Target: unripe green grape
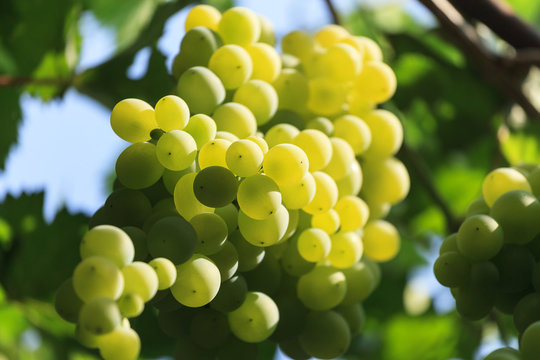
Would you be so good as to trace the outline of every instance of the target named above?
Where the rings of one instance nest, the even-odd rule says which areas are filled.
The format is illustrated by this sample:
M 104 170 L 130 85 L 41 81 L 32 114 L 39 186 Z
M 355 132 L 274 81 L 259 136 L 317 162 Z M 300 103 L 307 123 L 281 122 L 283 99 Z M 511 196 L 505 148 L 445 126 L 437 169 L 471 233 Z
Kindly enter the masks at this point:
M 307 106 L 310 111 L 323 116 L 329 116 L 337 114 L 341 112 L 345 104 L 346 98 L 346 90 L 342 83 L 336 81 L 328 78 L 318 78 L 314 79 L 311 79 L 308 84 L 309 90 L 309 96 L 307 102 Z
M 362 193 L 368 202 L 372 201 L 374 202 L 396 204 L 405 198 L 409 191 L 410 185 L 410 180 L 408 172 L 403 163 L 397 159 L 393 158 L 388 158 L 383 160 L 369 160 L 362 163 L 363 178 Z
M 106 258 L 98 256 L 91 256 L 81 261 L 74 270 L 73 277 L 73 286 L 76 293 L 82 301 L 87 302 L 95 298 L 105 297 L 115 300 L 121 295 L 124 287 L 124 279 L 118 267 L 111 261 Z
M 324 266 L 320 265 L 300 277 L 297 286 L 297 293 L 298 297 L 307 308 L 314 310 L 328 310 L 338 305 L 344 299 L 347 289 L 347 285 L 345 275 L 339 270 L 329 266 Z
M 175 348 L 173 354 L 175 360 L 214 360 L 216 351 L 213 349 L 209 349 L 203 348 L 199 346 L 192 341 L 189 336 L 185 336 L 176 339 L 175 344 Z
M 216 135 L 217 128 L 215 123 L 213 119 L 207 115 L 203 114 L 197 114 L 190 117 L 187 124 L 183 130 L 191 135 L 195 141 L 197 145 L 197 149 L 200 150 L 204 144 L 214 139 Z
M 124 99 L 116 104 L 111 113 L 110 121 L 113 131 L 121 138 L 129 142 L 136 143 L 143 142 L 149 140 L 151 130 L 157 127 L 154 110 L 150 105 L 142 100 L 129 98 L 131 99 Z
M 251 58 L 246 50 L 240 46 L 232 44 L 228 44 L 217 49 L 211 56 L 207 67 L 218 76 L 227 90 L 236 89 L 246 82 L 251 76 L 253 66 Z
M 232 142 L 224 139 L 215 139 L 208 142 L 201 148 L 198 156 L 198 160 L 199 166 L 201 170 L 207 167 L 212 166 L 218 166 L 226 168 L 226 152 L 231 143 Z
M 313 176 L 310 172 L 306 172 L 303 178 L 297 183 L 292 185 L 284 186 L 279 187 L 284 205 L 289 209 L 300 209 L 308 205 L 313 199 L 315 195 L 316 191 L 316 185 L 315 180 Z
M 271 254 L 267 253 L 260 264 L 252 270 L 243 273 L 244 278 L 245 278 L 250 291 L 256 291 L 264 293 L 270 296 L 274 297 L 280 286 L 282 275 L 282 269 L 278 260 Z
M 493 260 L 497 268 L 499 276 L 497 287 L 502 292 L 514 293 L 528 289 L 532 283 L 534 285 L 533 273 L 535 266 L 535 259 L 531 251 L 526 247 L 518 245 L 509 244 L 505 244 L 501 249 Z
M 196 162 L 194 162 L 185 169 L 180 171 L 174 171 L 165 169 L 162 176 L 163 184 L 170 195 L 174 194 L 174 188 L 181 177 L 186 174 L 196 172 Z
M 540 294 L 535 292 L 527 295 L 522 298 L 517 304 L 514 310 L 513 319 L 514 324 L 516 329 L 519 333 L 523 333 L 529 326 L 537 321 L 540 321 Z
M 234 204 L 230 203 L 222 207 L 215 208 L 215 213 L 221 217 L 227 225 L 229 235 L 238 228 L 238 210 Z
M 222 45 L 222 41 L 217 34 L 207 27 L 202 26 L 198 26 L 188 30 L 182 39 L 179 52 L 173 60 L 172 69 L 173 76 L 177 79 L 189 68 L 196 66 L 208 66 L 209 59 L 218 47 Z
M 537 358 L 540 351 L 540 345 L 538 339 L 540 336 L 540 321 L 536 321 L 527 327 L 523 333 L 520 340 L 519 347 L 521 358 L 519 354 L 515 354 L 515 359 L 529 360 L 533 360 Z
M 126 188 L 122 188 L 113 191 L 108 197 L 105 202 L 104 207 L 109 208 L 113 213 L 117 221 L 119 226 L 141 226 L 152 211 L 152 205 L 149 199 L 140 191 Z
M 278 242 L 284 236 L 288 226 L 289 216 L 287 209 L 283 205 L 279 205 L 275 213 L 262 220 L 257 220 L 249 217 L 241 210 L 239 213 L 238 223 L 239 229 L 243 237 L 250 243 L 256 246 L 260 246 L 265 247 L 270 246 Z
M 140 142 L 131 145 L 124 150 L 118 157 L 115 168 L 118 179 L 125 187 L 132 189 L 141 189 L 146 188 L 154 184 L 161 178 L 164 169 L 158 160 L 156 153 L 156 146 L 150 143 L 144 143 Z
M 269 147 L 265 139 L 257 135 L 253 135 L 246 138 L 248 140 L 255 142 L 261 149 L 264 155 L 268 152 L 269 148 Z
M 201 113 L 209 115 L 213 113 L 215 108 L 225 100 L 225 89 L 219 77 L 207 68 L 200 66 L 196 66 L 186 70 L 181 76 L 178 81 L 177 90 L 177 95 L 183 99 L 187 104 L 191 113 L 197 114 Z
M 263 247 L 255 246 L 250 243 L 244 239 L 239 230 L 237 230 L 230 235 L 228 239 L 234 246 L 237 251 L 238 257 L 238 271 L 245 272 L 253 269 L 262 262 L 265 255 L 265 250 Z
M 519 351 L 513 348 L 507 347 L 503 347 L 505 348 L 501 348 L 497 349 L 486 356 L 483 360 L 526 360 L 526 358 L 522 358 L 522 357 Z
M 206 212 L 213 212 L 213 208 L 204 205 L 198 200 L 194 193 L 194 181 L 198 173 L 191 173 L 185 175 L 180 179 L 175 187 L 174 196 L 174 201 L 179 214 L 187 220 L 189 221 L 195 215 Z
M 253 70 L 251 75 L 251 79 L 266 81 L 268 84 L 274 82 L 280 73 L 282 66 L 281 58 L 275 49 L 271 46 L 267 44 L 259 42 L 246 46 L 245 48 L 251 58 L 253 66 Z
M 471 264 L 464 256 L 457 252 L 453 251 L 449 251 L 440 255 L 435 262 L 433 270 L 436 278 L 443 285 L 447 287 L 458 287 L 467 283 L 471 269 Z
M 292 144 L 280 144 L 271 148 L 265 156 L 263 163 L 263 167 L 265 174 L 274 180 L 278 185 L 283 186 L 292 185 L 300 182 L 307 172 L 309 167 L 309 161 L 305 152 L 297 146 Z
M 239 137 L 228 131 L 217 131 L 216 134 L 216 139 L 223 139 L 228 141 L 232 143 L 240 139 L 239 138 Z
M 156 145 L 156 155 L 161 165 L 166 168 L 173 171 L 179 171 L 188 168 L 195 160 L 197 153 L 197 146 L 195 141 L 189 133 L 181 130 L 171 130 L 160 137 Z
M 359 334 L 366 320 L 366 316 L 363 308 L 361 303 L 357 303 L 349 305 L 341 305 L 333 309 L 342 316 L 348 324 L 350 332 L 352 336 Z
M 346 140 L 354 151 L 355 155 L 363 154 L 370 146 L 372 141 L 372 133 L 369 126 L 361 119 L 354 115 L 348 114 L 339 117 L 334 122 L 334 136 Z M 380 134 L 376 135 L 380 137 Z
M 310 203 L 302 209 L 306 212 L 310 214 L 314 214 L 323 213 L 331 209 L 336 204 L 338 195 L 337 186 L 334 180 L 327 174 L 319 171 L 312 174 L 315 180 L 316 186 L 316 192 L 314 197 Z
M 139 336 L 133 329 L 124 327 L 118 327 L 117 329 L 99 338 L 98 343 L 100 354 L 104 360 L 136 360 L 139 354 L 141 345 Z
M 312 262 L 317 262 L 323 260 L 330 252 L 331 246 L 332 246 L 330 238 L 327 233 L 320 229 L 314 228 L 310 228 L 303 231 L 298 238 L 298 242 L 297 245 L 299 254 L 306 260 Z
M 142 297 L 136 293 L 128 293 L 123 295 L 119 298 L 117 302 L 119 310 L 122 316 L 127 318 L 136 317 L 142 313 L 144 309 L 144 301 Z
M 335 44 L 339 43 L 341 40 L 350 36 L 350 33 L 343 27 L 339 25 L 332 24 L 324 26 L 315 33 L 314 38 L 318 44 L 324 48 L 328 48 Z
M 281 243 L 285 242 L 295 234 L 297 230 L 299 222 L 299 210 L 293 209 L 287 209 L 287 211 L 289 215 L 289 219 L 286 231 L 282 238 L 277 243 Z
M 311 172 L 320 170 L 326 167 L 329 163 L 332 156 L 333 147 L 329 138 L 323 133 L 317 130 L 307 129 L 298 133 L 293 140 L 292 143 L 300 147 L 307 154 L 309 161 L 309 170 Z
M 189 327 L 192 319 L 196 312 L 196 308 L 195 310 L 186 306 L 179 304 L 170 291 L 167 290 L 168 298 L 172 298 L 172 301 L 178 306 L 170 310 L 164 310 L 160 308 L 157 317 L 159 327 L 164 334 L 172 338 L 179 339 L 188 338 L 189 334 Z
M 362 228 L 367 223 L 369 216 L 369 207 L 363 200 L 355 196 L 344 196 L 338 200 L 334 208 L 334 209 L 338 214 L 340 218 L 341 231 L 353 231 Z
M 452 251 L 459 252 L 459 250 L 457 244 L 457 233 L 454 233 L 449 235 L 445 238 L 441 244 L 439 251 L 439 255 L 441 255 L 446 252 Z
M 224 12 L 218 24 L 218 32 L 226 44 L 236 44 L 244 46 L 254 43 L 259 39 L 261 32 L 261 27 L 259 19 L 255 13 L 248 9 L 243 7 L 233 7 Z
M 294 126 L 290 124 L 285 123 L 281 123 L 273 126 L 266 132 L 265 136 L 265 140 L 270 148 L 271 148 L 279 144 L 288 143 L 292 143 L 295 137 L 299 134 L 299 130 Z
M 495 289 L 499 286 L 500 275 L 497 266 L 493 262 L 489 261 L 484 261 L 482 262 L 477 262 L 472 264 L 470 268 L 469 281 L 470 286 L 475 287 L 481 289 L 486 289 L 486 291 L 491 291 Z
M 359 164 L 355 159 L 350 165 L 345 176 L 342 178 L 336 181 L 336 183 L 338 190 L 338 199 L 339 199 L 345 196 L 355 196 L 359 193 L 362 186 L 363 180 L 363 176 L 362 169 Z M 372 209 L 370 208 L 370 214 Z
M 97 298 L 94 298 L 83 305 L 79 314 L 79 325 L 86 331 L 96 335 L 100 335 L 108 333 L 120 326 L 121 320 L 121 314 L 115 301 L 109 298 L 101 297 Z
M 327 259 L 332 266 L 341 269 L 345 269 L 350 267 L 359 261 L 363 252 L 363 247 L 361 239 L 356 233 L 351 231 L 347 232 L 340 231 L 330 237 L 331 239 L 331 249 Z
M 354 152 L 350 145 L 344 140 L 333 136 L 330 140 L 332 149 L 330 161 L 328 162 L 327 166 L 321 170 L 331 176 L 334 180 L 338 180 L 345 177 L 350 168 L 350 164 L 352 164 L 355 160 Z
M 87 348 L 92 349 L 97 349 L 98 347 L 98 340 L 100 336 L 101 335 L 96 335 L 87 331 L 81 326 L 78 323 L 75 328 L 75 338 L 79 343 Z
M 230 241 L 226 241 L 217 253 L 209 255 L 209 257 L 219 269 L 221 277 L 221 282 L 224 282 L 231 278 L 237 271 L 239 263 L 239 256 L 237 251 L 234 245 Z
M 239 140 L 232 143 L 227 150 L 226 155 L 226 160 L 228 168 L 235 174 L 240 177 L 248 177 L 257 174 L 261 167 L 264 157 L 264 155 L 260 147 L 252 141 L 245 139 Z
M 458 248 L 462 254 L 471 260 L 476 261 L 488 260 L 497 254 L 502 247 L 504 239 L 503 235 L 503 231 L 497 222 L 492 218 L 486 215 L 473 215 L 464 221 L 458 230 L 457 241 Z
M 225 344 L 230 333 L 229 327 L 226 315 L 225 315 L 218 311 L 207 308 L 203 308 L 195 314 L 191 322 L 190 329 L 190 339 L 197 345 L 203 348 L 212 349 L 219 347 Z
M 329 137 L 333 135 L 334 131 L 334 126 L 332 122 L 328 119 L 324 117 L 316 117 L 308 121 L 306 125 L 306 129 L 313 129 L 318 130 L 322 132 Z
M 300 30 L 296 30 L 286 34 L 283 38 L 281 44 L 282 52 L 285 54 L 289 54 L 294 56 L 304 61 L 308 58 L 312 56 L 314 49 L 316 45 L 315 40 L 313 36 L 304 31 Z
M 376 275 L 365 259 L 363 259 L 350 267 L 342 270 L 342 271 L 346 278 L 347 290 L 342 302 L 343 305 L 351 305 L 363 301 L 372 293 L 377 286 L 378 281 Z
M 260 342 L 268 338 L 276 328 L 279 320 L 279 311 L 273 300 L 265 294 L 260 292 L 248 292 L 244 303 L 237 309 L 228 314 L 228 320 L 232 333 L 241 340 L 248 342 Z
M 238 187 L 237 198 L 238 204 L 241 210 L 248 216 L 253 219 L 262 220 L 267 218 L 277 211 L 281 203 L 282 197 L 279 188 L 276 184 L 270 177 L 263 175 L 253 175 L 243 180 Z
M 360 73 L 354 81 L 355 91 L 359 93 L 366 101 L 377 103 L 381 103 L 390 99 L 395 92 L 397 84 L 396 76 L 390 66 L 382 62 L 376 61 L 370 61 L 365 63 Z
M 168 216 L 157 221 L 150 229 L 147 236 L 147 240 L 149 252 L 155 258 L 164 256 L 176 264 L 180 264 L 188 260 L 194 254 L 197 244 L 197 238 L 196 233 L 192 225 L 182 217 L 176 216 Z
M 400 248 L 400 237 L 398 231 L 391 223 L 384 220 L 369 221 L 364 228 L 364 234 L 362 239 L 364 247 L 364 254 L 370 258 L 378 262 L 384 262 L 393 259 L 397 254 Z
M 76 323 L 78 320 L 80 310 L 83 304 L 82 300 L 78 296 L 74 290 L 72 278 L 70 277 L 62 283 L 56 292 L 54 305 L 57 313 L 65 320 L 72 323 Z
M 283 338 L 278 344 L 280 349 L 282 353 L 289 357 L 293 359 L 300 360 L 308 360 L 312 357 L 304 351 L 300 344 L 298 337 L 293 337 Z
M 158 277 L 155 271 L 151 266 L 144 262 L 137 261 L 123 267 L 122 272 L 125 282 L 123 294 L 135 293 L 139 295 L 143 300 L 145 302 L 149 301 L 156 293 L 158 289 Z
M 533 169 L 530 170 L 528 175 L 527 176 L 527 180 L 530 186 L 532 191 L 531 191 L 536 197 L 540 196 L 540 165 L 536 165 Z
M 482 196 L 474 201 L 470 204 L 465 215 L 467 217 L 480 214 L 489 215 L 490 211 L 490 207 L 486 204 Z
M 257 343 L 248 343 L 240 340 L 235 337 L 230 337 L 224 345 L 218 350 L 217 359 L 220 360 L 249 360 L 258 358 L 258 348 Z
M 315 228 L 321 229 L 329 235 L 333 234 L 337 231 L 340 226 L 340 218 L 338 213 L 333 209 L 331 209 L 325 212 L 314 214 L 311 219 L 311 226 Z
M 236 195 L 238 187 L 238 181 L 232 172 L 226 168 L 219 166 L 209 166 L 201 170 L 195 177 L 193 184 L 193 191 L 195 196 L 203 205 L 217 208 L 225 206 L 233 201 Z
M 523 190 L 528 192 L 532 192 L 529 184 L 525 176 L 518 171 L 512 168 L 499 168 L 490 172 L 485 178 L 482 185 L 482 189 L 483 197 L 487 205 L 491 207 L 496 200 L 503 194 L 512 190 Z
M 241 104 L 247 107 L 253 114 L 256 120 L 257 125 L 261 125 L 266 123 L 273 117 L 277 110 L 278 104 L 278 96 L 275 89 L 268 83 L 262 80 L 250 80 L 241 85 L 236 91 L 233 97 L 233 101 Z
M 309 314 L 306 319 L 306 323 L 303 331 L 299 336 L 299 340 L 302 347 L 310 356 L 325 359 L 331 359 L 339 357 L 343 355 L 349 347 L 350 339 L 350 333 L 348 324 L 342 316 L 334 311 L 327 311 L 323 312 L 313 312 Z
M 376 158 L 380 159 L 392 156 L 399 150 L 403 141 L 403 128 L 401 122 L 394 114 L 389 111 L 381 109 L 377 109 L 370 112 L 362 118 L 370 129 L 371 135 L 371 143 L 363 155 L 364 156 L 370 158 Z
M 188 106 L 184 100 L 175 95 L 168 95 L 163 97 L 156 103 L 155 110 L 155 116 L 157 125 L 166 132 L 173 130 L 182 130 L 187 125 L 190 115 Z
M 274 82 L 273 85 L 278 95 L 279 100 L 278 109 L 286 109 L 296 111 L 305 109 L 309 96 L 310 89 L 309 91 L 308 79 L 298 71 L 294 69 L 283 69 Z
M 196 27 L 202 26 L 203 27 L 207 27 L 215 31 L 217 30 L 217 26 L 221 18 L 221 14 L 219 10 L 212 6 L 204 4 L 199 4 L 201 5 L 194 6 L 188 13 L 186 17 L 185 24 L 184 28 L 186 33 L 190 30 Z
M 281 262 L 282 266 L 287 273 L 295 277 L 301 276 L 309 272 L 315 267 L 315 263 L 310 262 L 303 258 L 299 252 L 298 247 L 298 236 L 294 236 L 288 241 L 288 245 L 284 251 L 281 258 Z
M 234 102 L 231 102 L 218 106 L 212 116 L 216 124 L 218 131 L 227 131 L 235 135 L 241 139 L 255 134 L 257 128 L 257 124 L 254 114 L 244 105 Z
M 122 229 L 109 225 L 100 225 L 93 228 L 86 233 L 83 238 L 80 245 L 80 254 L 82 259 L 83 259 L 93 256 L 102 256 L 114 262 L 118 267 L 122 267 L 133 261 L 135 251 L 131 240 L 127 234 Z
M 230 312 L 235 310 L 242 305 L 246 298 L 248 290 L 248 287 L 244 277 L 241 275 L 236 275 L 225 281 L 221 285 L 218 293 L 210 304 L 210 307 L 221 312 Z
M 173 262 L 167 258 L 159 257 L 155 258 L 148 263 L 154 270 L 158 278 L 158 290 L 163 290 L 168 288 L 175 282 L 177 274 L 176 273 L 176 268 Z
M 214 213 L 202 213 L 194 216 L 190 221 L 197 234 L 198 244 L 195 252 L 207 255 L 214 254 L 220 250 L 227 239 L 228 231 L 225 221 L 218 215 Z

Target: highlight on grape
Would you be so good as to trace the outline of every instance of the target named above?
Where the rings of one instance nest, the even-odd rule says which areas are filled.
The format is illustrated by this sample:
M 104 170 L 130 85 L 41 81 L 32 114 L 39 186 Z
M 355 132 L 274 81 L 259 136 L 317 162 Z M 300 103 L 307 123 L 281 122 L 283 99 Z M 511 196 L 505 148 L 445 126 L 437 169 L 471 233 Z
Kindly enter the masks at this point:
M 352 338 L 361 332 L 365 316 L 361 303 L 376 289 L 381 279 L 378 263 L 392 260 L 401 248 L 398 230 L 384 219 L 392 206 L 404 199 L 410 189 L 407 168 L 395 156 L 404 138 L 401 122 L 392 112 L 376 107 L 390 98 L 396 90 L 396 78 L 390 67 L 383 62 L 381 49 L 369 38 L 350 34 L 344 27 L 328 25 L 313 34 L 294 30 L 282 39 L 281 53 L 274 48 L 275 38 L 270 21 L 246 8 L 234 7 L 222 13 L 208 5 L 194 6 L 185 21 L 185 33 L 171 71 L 178 85 L 153 105 L 134 97 L 118 102 L 110 114 L 111 127 L 119 137 L 131 143 L 117 158 L 114 190 L 92 218 L 80 245 L 81 262 L 58 290 L 55 305 L 60 316 L 76 325 L 76 338 L 85 346 L 98 349 L 104 360 L 136 360 L 142 342 L 129 323 L 149 306 L 156 312 L 161 332 L 176 339 L 175 359 L 256 359 L 258 342 L 273 341 L 291 358 L 337 358 L 346 352 Z M 486 185 L 493 203 L 491 218 L 476 211 L 435 266 L 440 282 L 456 288 L 456 296 L 473 301 L 469 293 L 480 289 L 464 281 L 473 273 L 476 283 L 488 286 L 498 267 L 489 261 L 502 247 L 509 254 L 499 260 L 508 271 L 508 292 L 524 291 L 513 279 L 510 265 L 518 258 L 522 268 L 534 256 L 519 249 L 536 235 L 537 229 L 523 228 L 506 204 L 520 210 L 519 219 L 528 215 L 531 196 L 516 170 L 496 176 Z M 519 191 L 495 200 L 509 177 Z M 462 301 L 461 311 L 476 318 L 484 313 Z M 477 209 L 489 209 L 483 203 Z

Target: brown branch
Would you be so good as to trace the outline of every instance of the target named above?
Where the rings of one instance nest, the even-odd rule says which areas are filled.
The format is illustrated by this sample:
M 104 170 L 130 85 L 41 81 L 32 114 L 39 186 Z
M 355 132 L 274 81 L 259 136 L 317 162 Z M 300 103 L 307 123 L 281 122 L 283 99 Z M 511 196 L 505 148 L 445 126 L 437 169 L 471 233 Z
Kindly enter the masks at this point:
M 76 77 L 77 76 L 73 76 L 68 78 L 37 78 L 30 76 L 20 76 L 0 75 L 0 87 L 20 87 L 28 85 L 54 86 L 67 87 L 73 84 Z
M 331 0 L 325 0 L 325 2 L 332 18 L 332 22 L 337 25 L 340 25 L 341 23 L 339 16 Z

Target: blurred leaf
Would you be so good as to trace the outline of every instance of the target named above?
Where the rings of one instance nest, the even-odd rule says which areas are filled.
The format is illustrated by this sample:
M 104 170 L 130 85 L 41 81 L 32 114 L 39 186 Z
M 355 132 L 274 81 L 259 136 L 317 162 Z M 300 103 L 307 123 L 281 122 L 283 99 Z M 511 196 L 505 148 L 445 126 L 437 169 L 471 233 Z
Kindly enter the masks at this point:
M 536 125 L 530 125 L 523 129 L 513 132 L 504 127 L 499 130 L 499 139 L 501 151 L 510 165 L 516 165 L 523 162 L 528 163 L 540 164 L 540 126 Z
M 508 4 L 510 4 L 517 14 L 522 17 L 529 21 L 537 22 L 540 16 L 540 2 L 533 0 L 507 0 Z
M 432 232 L 436 234 L 443 234 L 447 231 L 446 228 L 446 221 L 443 213 L 438 207 L 434 206 L 430 206 L 420 213 L 413 218 L 410 224 L 410 228 L 413 233 L 420 235 L 426 234 L 426 232 Z
M 17 141 L 18 131 L 18 125 L 21 118 L 21 110 L 19 100 L 21 92 L 16 88 L 0 87 L 0 125 L 1 129 L 0 134 L 0 169 L 4 168 L 7 156 L 12 145 Z
M 50 52 L 44 56 L 43 60 L 33 74 L 36 79 L 54 79 L 58 80 L 58 84 L 40 85 L 30 83 L 26 88 L 27 92 L 34 96 L 39 96 L 44 101 L 49 101 L 57 95 L 61 88 L 66 88 L 70 81 L 69 78 L 71 70 L 67 63 L 64 53 L 54 53 Z M 61 82 L 65 82 L 64 86 Z

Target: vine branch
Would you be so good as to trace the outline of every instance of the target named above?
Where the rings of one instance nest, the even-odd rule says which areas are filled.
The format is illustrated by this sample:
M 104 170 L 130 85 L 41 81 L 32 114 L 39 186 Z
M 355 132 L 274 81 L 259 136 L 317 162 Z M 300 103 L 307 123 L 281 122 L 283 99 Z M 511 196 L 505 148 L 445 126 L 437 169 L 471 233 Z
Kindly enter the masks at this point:
M 326 4 L 332 19 L 332 22 L 337 25 L 340 25 L 341 23 L 338 13 L 332 1 L 333 0 L 324 0 Z
M 0 87 L 19 87 L 29 85 L 56 86 L 67 87 L 73 84 L 74 80 L 77 76 L 76 75 L 71 77 L 65 78 L 37 78 L 30 76 L 20 76 L 0 75 Z

